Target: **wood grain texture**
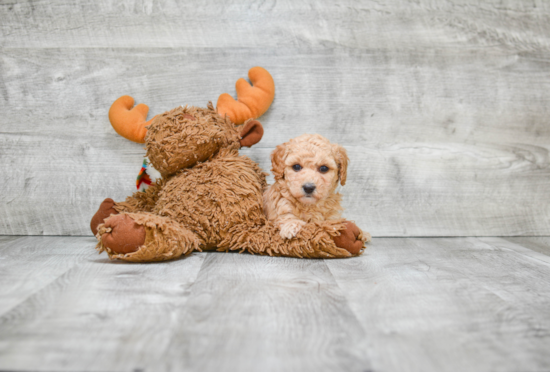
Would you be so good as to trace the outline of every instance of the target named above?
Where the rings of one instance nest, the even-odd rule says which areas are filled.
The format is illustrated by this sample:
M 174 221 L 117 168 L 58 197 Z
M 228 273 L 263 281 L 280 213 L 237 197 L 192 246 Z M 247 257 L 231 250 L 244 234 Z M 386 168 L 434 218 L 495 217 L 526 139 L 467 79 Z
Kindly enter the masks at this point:
M 419 239 L 375 239 L 365 255 L 353 260 L 330 260 L 327 264 L 355 314 L 366 331 L 367 354 L 374 371 L 542 371 L 550 369 L 550 357 L 545 351 L 550 341 L 550 286 L 547 279 L 550 272 L 550 258 L 520 245 L 523 238 L 517 238 L 517 245 L 500 238 L 433 238 Z
M 71 269 L 79 260 L 83 256 L 88 256 L 93 253 L 91 249 L 94 238 L 83 239 L 76 237 L 5 237 L 10 239 L 1 239 L 0 244 L 0 316 L 26 300 L 31 296 L 57 279 Z
M 173 334 L 172 343 L 157 366 L 167 370 L 216 371 L 226 370 L 247 371 L 369 371 L 369 363 L 359 345 L 365 333 L 350 310 L 340 289 L 323 261 L 251 256 L 246 254 L 209 254 L 192 289 L 186 312 L 187 322 L 180 324 Z M 181 344 L 190 343 L 184 358 L 181 357 Z
M 13 241 L 8 253 L 0 251 L 5 263 L 16 261 L 19 270 L 1 271 L 0 291 L 8 288 L 10 280 L 19 286 L 35 286 L 35 292 L 30 296 L 21 295 L 21 302 L 0 314 L 0 368 L 5 369 L 30 370 L 43 368 L 54 370 L 124 371 L 137 369 L 156 371 L 211 371 L 228 370 L 251 371 L 317 371 L 368 371 L 368 362 L 357 345 L 365 334 L 347 305 L 341 292 L 323 261 L 261 257 L 228 253 L 196 254 L 184 259 L 152 265 L 110 262 L 103 256 L 93 255 L 91 238 L 70 238 L 28 237 L 26 241 L 35 241 L 34 246 Z M 44 273 L 24 264 L 35 260 L 35 250 L 40 249 L 47 238 L 50 243 L 42 252 L 51 254 L 60 250 L 66 253 L 65 262 L 71 269 L 59 272 L 55 280 L 49 280 Z M 66 254 L 76 246 L 85 246 L 90 254 L 81 259 L 78 253 Z M 46 285 L 26 282 L 24 274 L 48 280 Z M 0 308 L 11 300 L 0 295 Z M 50 262 L 43 262 L 43 267 L 53 270 Z
M 452 46 L 465 42 L 487 45 L 501 44 L 524 50 L 550 49 L 549 33 L 550 7 L 546 1 L 485 1 L 481 3 L 472 0 L 450 1 L 402 1 L 383 2 L 372 0 L 358 2 L 351 0 L 335 2 L 326 0 L 286 1 L 197 1 L 178 2 L 162 0 L 131 0 L 120 2 L 105 0 L 90 2 L 74 0 L 29 2 L 1 2 L 0 7 L 0 40 L 4 46 L 20 48 L 85 47 L 177 47 L 196 48 L 210 47 L 223 48 L 246 47 L 330 46 L 339 45 L 355 48 L 428 48 L 435 45 Z
M 506 238 L 506 240 L 528 248 L 533 251 L 549 256 L 550 256 L 550 237 L 509 237 L 511 238 Z
M 347 147 L 352 161 L 347 185 L 343 190 L 346 215 L 375 236 L 447 236 L 550 235 L 549 103 L 550 99 L 550 13 L 547 2 L 441 2 L 392 2 L 384 5 L 373 2 L 305 2 L 197 3 L 149 2 L 62 2 L 0 3 L 0 115 L 0 204 L 5 212 L 0 215 L 0 234 L 89 235 L 88 222 L 105 196 L 120 200 L 132 192 L 143 153 L 142 147 L 118 137 L 107 122 L 107 109 L 119 95 L 128 94 L 149 105 L 155 114 L 182 104 L 204 105 L 224 92 L 233 93 L 234 82 L 253 65 L 265 66 L 275 78 L 277 90 L 272 108 L 261 119 L 267 132 L 258 147 L 242 151 L 270 170 L 269 154 L 276 145 L 305 132 L 319 133 Z
M 171 344 L 171 334 L 178 325 L 187 321 L 182 315 L 180 310 L 189 297 L 189 291 L 205 258 L 205 254 L 198 253 L 185 259 L 164 264 L 146 265 L 128 265 L 109 261 L 105 255 L 99 256 L 93 249 L 95 239 L 79 237 L 27 237 L 24 244 L 16 242 L 7 250 L 0 251 L 2 266 L 0 272 L 0 309 L 6 310 L 0 313 L 0 370 L 111 371 L 132 371 L 143 366 L 147 362 L 154 363 L 166 347 Z M 193 339 L 188 339 L 186 343 L 178 345 L 184 349 L 189 347 Z M 25 291 L 13 290 L 22 287 L 30 289 Z M 64 270 L 56 269 L 64 264 Z
M 156 264 L 135 264 L 111 261 L 93 251 L 93 237 L 0 237 L 0 369 L 23 371 L 214 371 L 227 370 L 250 371 L 474 371 L 545 371 L 550 369 L 550 357 L 547 352 L 550 336 L 550 257 L 528 248 L 531 238 L 514 238 L 514 242 L 499 238 L 377 238 L 362 257 L 337 260 L 307 260 L 263 257 L 230 253 L 196 253 L 184 259 Z

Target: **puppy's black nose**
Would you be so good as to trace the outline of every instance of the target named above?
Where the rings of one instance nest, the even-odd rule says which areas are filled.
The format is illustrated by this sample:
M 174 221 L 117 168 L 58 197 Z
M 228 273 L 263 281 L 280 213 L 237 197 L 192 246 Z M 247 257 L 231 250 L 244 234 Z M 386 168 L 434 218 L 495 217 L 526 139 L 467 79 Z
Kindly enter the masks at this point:
M 308 183 L 303 185 L 303 189 L 306 194 L 312 194 L 316 188 L 316 186 L 315 185 L 311 183 Z

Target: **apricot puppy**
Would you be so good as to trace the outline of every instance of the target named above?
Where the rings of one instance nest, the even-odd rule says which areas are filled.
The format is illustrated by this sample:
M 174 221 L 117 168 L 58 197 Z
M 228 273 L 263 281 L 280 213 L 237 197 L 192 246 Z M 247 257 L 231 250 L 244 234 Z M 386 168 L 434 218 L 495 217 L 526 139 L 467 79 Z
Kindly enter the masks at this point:
M 344 185 L 346 181 L 347 168 L 349 160 L 345 149 L 337 144 L 332 144 L 325 138 L 317 134 L 304 134 L 285 143 L 277 146 L 271 155 L 272 169 L 276 182 L 268 188 L 263 195 L 264 203 L 264 210 L 268 219 L 274 222 L 279 228 L 281 237 L 288 239 L 294 238 L 304 225 L 309 222 L 319 222 L 340 217 L 342 211 L 340 194 L 335 192 L 338 184 Z

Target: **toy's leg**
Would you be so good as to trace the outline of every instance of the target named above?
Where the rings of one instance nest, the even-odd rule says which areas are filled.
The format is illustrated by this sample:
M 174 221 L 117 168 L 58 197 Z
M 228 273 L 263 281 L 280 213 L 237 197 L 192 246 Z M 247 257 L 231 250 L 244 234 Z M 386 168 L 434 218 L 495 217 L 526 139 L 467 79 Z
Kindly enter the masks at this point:
M 285 239 L 280 236 L 278 228 L 270 222 L 262 226 L 252 226 L 240 225 L 233 228 L 228 235 L 219 245 L 219 249 L 224 251 L 233 250 L 247 251 L 254 254 L 308 258 L 334 258 L 355 256 L 361 254 L 367 241 L 370 240 L 370 235 L 362 232 L 352 222 L 341 220 L 336 221 L 328 221 L 321 223 L 309 223 L 304 226 L 293 239 Z
M 119 213 L 120 212 L 151 212 L 158 198 L 159 191 L 162 187 L 162 180 L 152 185 L 144 191 L 137 192 L 130 196 L 123 202 L 115 202 L 110 198 L 105 199 L 101 204 L 98 210 L 93 217 L 90 223 L 91 230 L 94 235 L 97 235 L 98 231 L 98 225 L 102 224 L 110 215 Z
M 194 250 L 199 250 L 200 240 L 195 234 L 188 230 L 172 219 L 145 212 L 138 213 L 123 213 L 109 217 L 100 225 L 98 234 L 99 242 L 96 248 L 101 252 L 106 251 L 111 259 L 118 259 L 135 262 L 144 262 L 169 260 L 190 253 Z
M 131 213 L 144 212 L 151 212 L 153 209 L 158 199 L 160 191 L 164 185 L 164 180 L 161 179 L 147 188 L 145 191 L 137 191 L 132 195 L 127 197 L 124 202 L 117 202 L 115 208 L 119 212 L 127 212 Z
M 107 219 L 110 215 L 120 213 L 114 209 L 115 203 L 111 198 L 106 198 L 100 205 L 98 210 L 92 218 L 90 225 L 91 230 L 95 237 L 98 232 L 98 226 L 103 223 L 105 219 Z

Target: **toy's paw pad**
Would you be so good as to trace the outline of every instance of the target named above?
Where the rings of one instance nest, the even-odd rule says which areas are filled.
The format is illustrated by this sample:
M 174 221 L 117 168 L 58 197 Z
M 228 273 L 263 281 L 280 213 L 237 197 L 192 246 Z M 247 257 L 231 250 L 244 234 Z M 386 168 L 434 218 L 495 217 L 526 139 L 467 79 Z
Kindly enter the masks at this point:
M 350 221 L 345 221 L 345 229 L 340 231 L 340 236 L 334 236 L 333 239 L 337 247 L 345 249 L 353 255 L 357 255 L 363 247 L 364 242 L 361 238 L 361 231 L 354 223 Z
M 118 215 L 112 216 L 105 220 L 104 228 L 105 230 L 101 237 L 102 244 L 114 253 L 121 254 L 131 253 L 137 251 L 145 242 L 146 234 L 145 227 L 136 223 L 132 218 L 125 214 L 120 214 Z
M 90 223 L 90 227 L 92 232 L 95 236 L 98 232 L 98 226 L 103 223 L 109 216 L 115 214 L 120 213 L 114 209 L 115 203 L 112 198 L 106 198 L 100 205 L 99 209 L 94 215 Z
M 280 224 L 280 236 L 284 239 L 290 239 L 296 236 L 301 229 L 306 223 L 304 221 L 300 220 L 297 220 L 293 221 L 287 222 Z

